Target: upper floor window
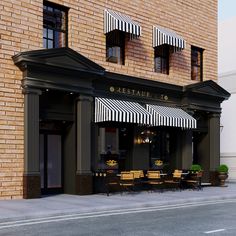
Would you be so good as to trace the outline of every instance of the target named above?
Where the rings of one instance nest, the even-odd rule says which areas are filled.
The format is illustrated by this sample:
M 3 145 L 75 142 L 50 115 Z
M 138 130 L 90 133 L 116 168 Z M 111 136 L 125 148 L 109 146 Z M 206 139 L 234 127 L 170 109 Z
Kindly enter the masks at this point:
M 117 30 L 116 30 L 106 34 L 106 59 L 107 61 L 115 63 L 124 65 L 124 61 L 125 45 L 125 33 Z
M 43 7 L 43 44 L 44 48 L 55 48 L 66 47 L 67 45 L 68 18 L 68 9 L 62 6 L 61 6 L 48 2 L 45 1 Z
M 154 58 L 155 72 L 166 74 L 169 74 L 169 45 L 164 44 L 160 46 L 154 48 Z
M 191 49 L 191 78 L 192 80 L 201 81 L 203 80 L 203 49 L 192 46 Z
M 111 62 L 118 64 L 124 65 L 125 64 L 124 59 L 125 61 L 125 49 L 126 35 L 129 35 L 130 39 L 130 40 L 135 39 L 141 36 L 141 26 L 137 23 L 135 22 L 128 16 L 112 10 L 105 9 L 104 12 L 104 32 L 106 36 L 106 61 Z
M 185 49 L 186 41 L 174 31 L 160 26 L 153 26 L 153 38 L 154 58 L 154 66 L 155 72 L 166 74 L 169 74 L 169 61 L 170 53 L 173 53 L 181 51 Z

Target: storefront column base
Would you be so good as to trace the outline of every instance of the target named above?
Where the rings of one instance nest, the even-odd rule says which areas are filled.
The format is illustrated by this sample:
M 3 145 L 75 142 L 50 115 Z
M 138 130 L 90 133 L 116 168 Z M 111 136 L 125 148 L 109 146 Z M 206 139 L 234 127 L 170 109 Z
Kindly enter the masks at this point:
M 41 196 L 40 176 L 40 174 L 24 174 L 23 177 L 23 198 L 26 199 L 40 198 Z
M 93 193 L 93 179 L 92 174 L 85 174 L 77 173 L 76 176 L 76 194 L 79 195 L 88 195 Z

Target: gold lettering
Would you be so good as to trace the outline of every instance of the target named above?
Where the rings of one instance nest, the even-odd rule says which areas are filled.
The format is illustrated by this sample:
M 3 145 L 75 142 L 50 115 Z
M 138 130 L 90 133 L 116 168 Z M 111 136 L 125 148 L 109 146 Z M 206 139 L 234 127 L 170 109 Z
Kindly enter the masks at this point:
M 147 97 L 152 97 L 151 93 L 147 91 L 142 90 L 138 90 L 122 87 L 118 87 L 110 86 L 109 88 L 110 92 L 112 92 L 113 94 L 113 92 L 125 94 L 136 96 Z M 168 100 L 168 96 L 161 94 L 159 99 Z M 155 93 L 154 96 L 157 96 Z
M 122 93 L 125 94 L 126 92 L 126 88 L 122 88 Z

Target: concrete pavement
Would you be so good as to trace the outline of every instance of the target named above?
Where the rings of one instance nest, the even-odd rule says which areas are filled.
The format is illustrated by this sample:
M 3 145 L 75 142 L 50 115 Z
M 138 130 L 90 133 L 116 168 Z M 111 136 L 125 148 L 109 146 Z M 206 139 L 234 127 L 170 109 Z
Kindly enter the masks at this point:
M 120 209 L 132 209 L 144 207 L 154 207 L 181 204 L 185 204 L 198 202 L 211 201 L 230 199 L 236 199 L 236 182 L 230 182 L 232 183 L 227 183 L 228 187 L 204 187 L 202 191 L 190 190 L 177 191 L 151 192 L 144 191 L 136 193 L 114 193 L 107 197 L 106 194 L 98 194 L 82 196 L 63 194 L 43 197 L 39 199 L 17 200 L 0 200 L 0 222 L 11 220 L 35 218 L 41 217 L 62 215 L 79 213 L 83 213 L 103 211 L 110 211 Z

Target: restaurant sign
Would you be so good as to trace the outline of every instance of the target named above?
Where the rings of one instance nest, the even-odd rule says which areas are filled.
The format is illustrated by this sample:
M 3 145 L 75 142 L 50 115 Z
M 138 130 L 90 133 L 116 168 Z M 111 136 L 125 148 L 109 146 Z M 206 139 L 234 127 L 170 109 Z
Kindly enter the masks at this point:
M 122 94 L 126 95 L 142 97 L 149 98 L 159 99 L 167 101 L 169 99 L 167 95 L 163 94 L 159 94 L 148 92 L 150 91 L 140 90 L 132 89 L 124 87 L 120 87 L 110 86 L 109 91 L 112 93 Z

